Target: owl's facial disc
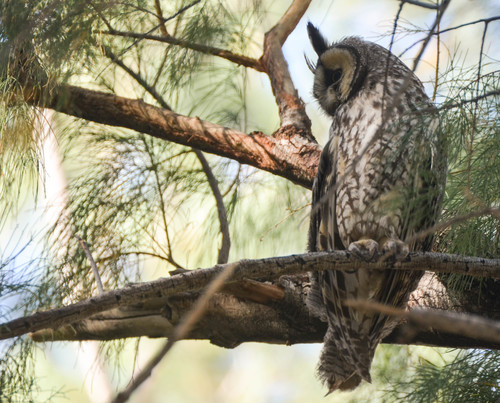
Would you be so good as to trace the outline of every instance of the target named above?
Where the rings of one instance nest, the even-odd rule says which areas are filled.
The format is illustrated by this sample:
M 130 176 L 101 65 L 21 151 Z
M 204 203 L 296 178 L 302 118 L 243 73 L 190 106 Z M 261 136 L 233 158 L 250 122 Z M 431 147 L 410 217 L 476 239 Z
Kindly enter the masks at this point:
M 324 52 L 320 57 L 320 61 L 325 70 L 325 84 L 328 88 L 328 91 L 334 91 L 341 102 L 346 101 L 352 88 L 352 84 L 355 71 L 356 61 L 349 50 L 341 48 L 333 48 Z

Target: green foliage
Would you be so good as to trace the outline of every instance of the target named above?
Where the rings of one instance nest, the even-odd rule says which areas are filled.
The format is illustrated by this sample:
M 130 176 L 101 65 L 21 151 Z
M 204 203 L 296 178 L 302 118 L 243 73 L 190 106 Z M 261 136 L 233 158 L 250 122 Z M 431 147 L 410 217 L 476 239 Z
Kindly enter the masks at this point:
M 443 361 L 439 364 L 424 359 L 415 369 L 415 373 L 407 380 L 394 384 L 394 388 L 391 392 L 395 402 L 404 401 L 415 403 L 440 402 L 445 403 L 478 402 L 497 402 L 500 398 L 500 367 L 498 363 L 500 359 L 499 351 L 479 350 L 464 350 L 459 353 L 453 361 L 447 364 Z
M 491 206 L 498 206 L 500 202 L 500 158 L 496 150 L 500 149 L 500 95 L 483 98 L 477 102 L 466 103 L 444 114 L 444 123 L 449 141 L 449 171 L 444 214 L 442 218 L 445 221 L 461 215 L 466 215 L 474 211 L 479 211 Z M 447 252 L 488 257 L 500 257 L 500 244 L 498 219 L 490 215 L 463 221 L 447 230 L 440 239 L 440 249 Z M 455 88 L 449 103 L 459 102 L 463 99 L 470 99 L 500 88 L 500 72 L 494 72 L 481 77 L 479 82 L 473 79 L 464 87 Z

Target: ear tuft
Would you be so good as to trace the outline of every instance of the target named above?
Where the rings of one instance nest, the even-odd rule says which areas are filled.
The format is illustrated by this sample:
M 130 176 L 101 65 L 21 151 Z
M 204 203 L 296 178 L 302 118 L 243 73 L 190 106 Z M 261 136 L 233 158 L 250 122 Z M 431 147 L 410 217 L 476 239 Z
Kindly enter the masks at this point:
M 319 56 L 323 53 L 328 49 L 328 43 L 326 40 L 317 28 L 310 22 L 308 22 L 307 28 L 309 37 L 312 45 L 315 51 L 318 55 Z

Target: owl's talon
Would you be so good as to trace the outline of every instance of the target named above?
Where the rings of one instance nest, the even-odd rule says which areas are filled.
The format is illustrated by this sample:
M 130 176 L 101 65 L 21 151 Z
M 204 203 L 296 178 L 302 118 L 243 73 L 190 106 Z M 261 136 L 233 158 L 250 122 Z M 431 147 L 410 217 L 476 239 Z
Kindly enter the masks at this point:
M 396 260 L 402 260 L 408 256 L 409 252 L 409 246 L 401 240 L 395 239 L 388 239 L 383 243 L 382 250 L 383 256 L 383 260 L 387 260 L 389 258 L 393 258 Z
M 353 242 L 349 245 L 348 250 L 350 252 L 357 257 L 366 261 L 370 261 L 374 259 L 378 255 L 379 247 L 378 243 L 374 240 L 370 239 L 365 239 Z

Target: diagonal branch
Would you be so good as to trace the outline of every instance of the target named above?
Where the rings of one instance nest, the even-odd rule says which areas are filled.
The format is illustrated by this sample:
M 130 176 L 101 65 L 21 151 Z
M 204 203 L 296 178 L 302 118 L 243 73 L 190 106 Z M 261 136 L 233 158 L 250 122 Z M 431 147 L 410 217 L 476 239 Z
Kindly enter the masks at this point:
M 231 275 L 236 267 L 237 263 L 226 265 L 224 270 L 209 284 L 206 290 L 196 302 L 193 307 L 183 319 L 175 328 L 172 335 L 168 339 L 164 346 L 153 358 L 139 374 L 132 380 L 128 386 L 113 399 L 112 403 L 119 403 L 126 402 L 134 391 L 150 376 L 153 370 L 171 349 L 178 340 L 184 339 L 194 325 L 198 322 L 207 309 L 209 301 L 214 294 L 219 291 L 226 281 Z
M 311 123 L 305 111 L 304 105 L 300 98 L 294 85 L 285 59 L 282 51 L 282 47 L 287 38 L 298 23 L 307 9 L 311 1 L 309 0 L 294 0 L 286 12 L 275 26 L 265 34 L 263 55 L 260 60 L 265 67 L 266 72 L 270 78 L 272 90 L 278 104 L 281 123 L 281 128 L 288 126 L 294 126 L 301 130 L 306 138 L 314 140 L 311 131 Z
M 168 35 L 159 36 L 147 33 L 139 33 L 127 31 L 112 30 L 104 33 L 109 35 L 136 39 L 141 40 L 149 40 L 156 41 L 179 46 L 205 54 L 216 56 L 227 60 L 241 66 L 248 67 L 260 72 L 265 71 L 259 60 L 232 52 L 224 49 L 191 42 Z
M 39 93 L 32 97 L 33 91 L 25 91 L 28 95 L 26 101 L 42 107 L 47 107 L 72 116 L 99 123 L 127 128 L 150 135 L 238 161 L 286 178 L 302 186 L 310 188 L 316 171 L 320 153 L 320 146 L 299 136 L 297 132 L 285 142 L 266 135 L 260 132 L 254 132 L 248 135 L 235 130 L 204 121 L 196 117 L 188 117 L 148 104 L 141 100 L 135 100 L 101 92 L 68 85 L 61 85 L 50 89 L 43 95 Z
M 405 260 L 393 263 L 388 261 L 368 263 L 352 257 L 350 253 L 345 251 L 335 251 L 240 261 L 230 281 L 237 282 L 245 279 L 270 280 L 285 275 L 292 275 L 312 271 L 335 270 L 355 270 L 361 267 L 365 269 L 430 270 L 434 272 L 456 273 L 500 279 L 500 260 L 478 258 L 444 254 L 415 252 L 410 254 Z M 171 296 L 186 292 L 196 292 L 207 286 L 227 265 L 217 265 L 211 268 L 195 270 L 150 282 L 139 283 L 119 290 L 111 291 L 78 303 L 38 313 L 8 322 L 0 325 L 0 340 L 47 328 L 54 328 L 80 320 L 90 316 L 116 307 L 139 303 L 154 297 Z

